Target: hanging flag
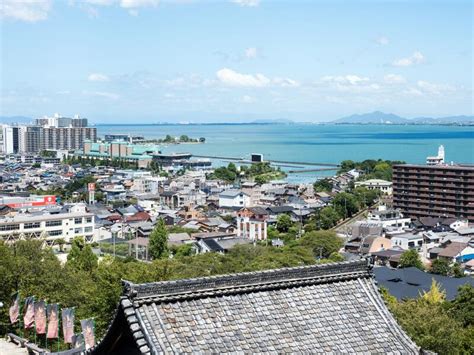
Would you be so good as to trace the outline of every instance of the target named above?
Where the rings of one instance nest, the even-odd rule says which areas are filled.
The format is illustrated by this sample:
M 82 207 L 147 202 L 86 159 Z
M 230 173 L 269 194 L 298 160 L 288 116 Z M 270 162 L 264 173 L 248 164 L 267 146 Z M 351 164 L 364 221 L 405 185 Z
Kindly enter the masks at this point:
M 14 324 L 19 321 L 19 312 L 20 298 L 18 290 L 17 292 L 13 293 L 12 296 L 12 303 L 9 309 L 9 315 L 11 323 Z
M 72 347 L 75 349 L 82 348 L 85 346 L 83 334 L 81 333 L 73 335 L 72 340 Z
M 85 320 L 81 320 L 81 323 L 82 333 L 84 337 L 85 347 L 86 350 L 91 348 L 94 347 L 95 343 L 94 328 L 94 320 L 92 319 L 87 319 Z
M 47 307 L 47 315 L 48 321 L 47 334 L 47 338 L 50 339 L 54 339 L 59 337 L 58 330 L 58 304 L 49 304 Z
M 25 303 L 24 324 L 24 328 L 27 329 L 32 328 L 34 325 L 34 314 L 35 316 L 34 307 L 34 296 L 30 296 L 32 297 L 28 297 L 25 299 Z
M 44 300 L 40 300 L 34 303 L 34 313 L 35 323 L 36 333 L 39 334 L 45 334 L 46 332 L 46 306 Z
M 67 343 L 72 343 L 72 338 L 74 334 L 74 308 L 64 308 L 66 309 L 62 309 L 62 318 L 63 330 L 64 342 Z

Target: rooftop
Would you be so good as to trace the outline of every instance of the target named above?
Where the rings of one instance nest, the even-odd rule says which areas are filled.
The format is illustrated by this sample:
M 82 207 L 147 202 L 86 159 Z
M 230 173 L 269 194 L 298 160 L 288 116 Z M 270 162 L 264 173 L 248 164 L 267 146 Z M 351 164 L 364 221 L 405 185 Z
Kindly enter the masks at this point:
M 391 353 L 418 354 L 419 350 L 397 324 L 383 303 L 365 261 L 356 261 L 210 277 L 143 284 L 124 283 L 124 291 L 116 316 L 103 340 L 93 349 L 93 353 L 126 353 L 122 349 L 135 347 L 135 353 L 149 354 L 160 353 L 261 353 L 265 352 L 282 353 Z

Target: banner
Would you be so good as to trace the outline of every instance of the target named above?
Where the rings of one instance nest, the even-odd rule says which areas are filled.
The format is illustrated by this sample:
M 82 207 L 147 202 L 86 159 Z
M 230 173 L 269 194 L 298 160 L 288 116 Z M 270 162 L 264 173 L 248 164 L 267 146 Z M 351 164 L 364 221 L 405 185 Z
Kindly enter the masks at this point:
M 59 337 L 58 330 L 58 304 L 51 304 L 47 306 L 47 317 L 48 321 L 47 334 L 47 338 L 50 339 L 55 339 Z
M 34 307 L 34 296 L 30 296 L 32 297 L 27 297 L 25 300 L 25 304 L 24 323 L 24 327 L 25 329 L 29 329 L 33 327 L 34 325 L 34 314 L 35 316 Z
M 19 311 L 20 302 L 20 298 L 19 293 L 17 290 L 12 296 L 12 303 L 9 309 L 9 315 L 11 323 L 14 324 L 19 321 L 19 315 L 20 309 Z
M 81 348 L 82 348 L 85 346 L 83 334 L 81 333 L 73 335 L 72 340 L 72 348 L 76 349 Z
M 45 334 L 46 332 L 46 306 L 44 300 L 40 300 L 34 303 L 34 314 L 36 333 L 39 334 Z
M 92 319 L 87 319 L 85 320 L 81 320 L 81 323 L 82 333 L 84 337 L 85 347 L 86 350 L 91 348 L 94 347 L 95 343 L 94 328 L 94 320 Z
M 64 308 L 66 309 L 62 309 L 62 322 L 63 328 L 64 342 L 67 343 L 72 343 L 72 338 L 74 334 L 74 308 Z

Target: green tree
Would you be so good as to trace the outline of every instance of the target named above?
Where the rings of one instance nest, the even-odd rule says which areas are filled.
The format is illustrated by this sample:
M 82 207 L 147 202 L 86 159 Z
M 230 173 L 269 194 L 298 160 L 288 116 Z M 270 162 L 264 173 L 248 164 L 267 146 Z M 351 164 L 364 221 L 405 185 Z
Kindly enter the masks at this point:
M 74 269 L 88 272 L 92 272 L 97 266 L 98 257 L 93 253 L 90 243 L 89 245 L 83 237 L 77 237 L 73 239 L 71 245 L 71 249 L 67 257 L 67 265 Z
M 321 179 L 316 181 L 313 185 L 313 187 L 315 192 L 331 192 L 333 188 L 333 184 L 330 179 L 326 178 L 325 179 Z
M 293 222 L 288 214 L 281 214 L 277 217 L 276 228 L 280 233 L 287 233 L 292 226 L 293 226 Z
M 159 259 L 168 256 L 168 230 L 166 227 L 164 220 L 160 218 L 150 236 L 149 241 L 149 252 L 153 259 Z
M 463 271 L 458 263 L 454 263 L 452 266 L 450 271 L 450 275 L 456 278 L 460 278 L 465 276 Z
M 342 248 L 343 244 L 342 239 L 337 236 L 335 232 L 331 231 L 313 231 L 311 232 L 305 233 L 303 237 L 299 239 L 299 244 L 304 247 L 310 249 L 315 257 L 327 258 L 333 253 L 338 252 Z
M 318 217 L 316 221 L 315 222 L 318 229 L 329 229 L 335 226 L 341 218 L 341 217 L 338 213 L 335 208 L 331 206 L 328 206 L 321 209 L 318 215 L 319 219 Z
M 425 269 L 424 268 L 423 264 L 419 255 L 416 249 L 411 249 L 402 253 L 401 258 L 400 256 L 399 268 L 415 267 L 421 270 Z
M 459 287 L 457 296 L 452 302 L 449 308 L 449 312 L 466 327 L 470 326 L 474 326 L 474 288 L 471 284 L 466 284 Z
M 438 274 L 446 276 L 448 275 L 451 269 L 449 263 L 449 262 L 444 259 L 437 259 L 432 262 L 431 268 L 431 272 L 435 274 Z
M 355 195 L 345 192 L 341 192 L 334 197 L 332 204 L 335 209 L 339 215 L 345 218 L 351 217 L 359 211 L 360 205 L 358 200 Z

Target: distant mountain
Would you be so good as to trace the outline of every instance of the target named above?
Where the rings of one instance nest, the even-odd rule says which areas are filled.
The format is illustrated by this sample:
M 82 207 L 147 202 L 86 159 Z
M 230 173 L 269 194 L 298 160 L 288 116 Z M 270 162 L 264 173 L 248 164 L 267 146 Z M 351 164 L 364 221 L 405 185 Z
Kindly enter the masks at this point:
M 474 124 L 474 116 L 453 116 L 437 118 L 425 117 L 421 117 L 409 119 L 393 114 L 376 111 L 375 112 L 363 114 L 356 114 L 338 119 L 330 122 L 334 124 Z
M 252 124 L 291 124 L 295 123 L 291 120 L 287 119 L 260 119 L 249 122 Z
M 409 121 L 406 119 L 401 117 L 394 114 L 389 114 L 378 111 L 375 111 L 371 113 L 361 114 L 356 114 L 338 119 L 331 122 L 332 123 L 342 123 L 349 124 L 347 123 L 360 124 L 376 123 L 379 124 L 395 124 L 406 123 Z
M 24 116 L 0 116 L 0 123 L 30 123 L 34 120 L 32 118 Z

